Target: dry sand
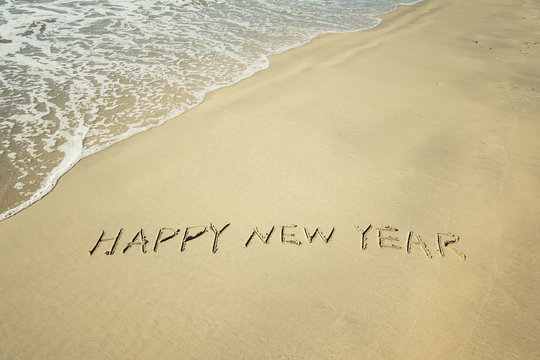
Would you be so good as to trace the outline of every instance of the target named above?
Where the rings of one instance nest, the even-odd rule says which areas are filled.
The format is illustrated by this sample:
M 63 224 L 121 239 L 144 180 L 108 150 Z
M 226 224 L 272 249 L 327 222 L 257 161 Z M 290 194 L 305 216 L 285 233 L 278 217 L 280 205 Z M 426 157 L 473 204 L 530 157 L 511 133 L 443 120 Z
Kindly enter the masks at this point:
M 271 58 L 272 67 L 236 85 L 213 92 L 201 106 L 164 125 L 134 137 L 86 159 L 65 175 L 49 196 L 0 224 L 0 358 L 11 358 L 360 359 L 531 359 L 540 357 L 539 231 L 540 201 L 540 4 L 532 0 L 429 0 L 385 15 L 382 25 L 370 31 L 322 36 L 309 44 Z M 180 247 L 186 227 L 213 223 L 218 229 L 230 222 L 219 238 L 217 253 L 212 254 L 212 230 Z M 121 227 L 125 230 L 113 256 L 104 255 L 113 242 L 103 242 L 92 256 L 88 255 L 104 229 L 106 238 L 115 236 Z M 395 226 L 398 243 L 383 238 L 382 243 L 402 248 L 380 248 L 377 228 Z M 122 253 L 128 243 L 142 227 L 149 240 L 147 254 L 137 245 Z M 180 234 L 152 249 L 160 227 L 180 228 Z M 244 245 L 255 226 L 263 233 L 276 226 L 266 245 L 255 237 L 246 249 Z M 327 237 L 334 226 L 335 230 L 327 245 L 318 235 L 310 244 L 304 234 L 304 225 L 311 233 L 318 225 Z M 413 241 L 408 255 L 405 241 L 410 230 L 422 237 L 433 258 Z M 444 257 L 438 252 L 437 234 L 450 232 L 461 238 L 457 244 L 444 242 L 456 238 L 441 236 Z M 355 225 L 363 229 L 370 224 L 364 251 Z M 280 241 L 282 225 L 299 225 L 285 230 L 285 244 Z M 381 229 L 382 237 L 393 233 Z

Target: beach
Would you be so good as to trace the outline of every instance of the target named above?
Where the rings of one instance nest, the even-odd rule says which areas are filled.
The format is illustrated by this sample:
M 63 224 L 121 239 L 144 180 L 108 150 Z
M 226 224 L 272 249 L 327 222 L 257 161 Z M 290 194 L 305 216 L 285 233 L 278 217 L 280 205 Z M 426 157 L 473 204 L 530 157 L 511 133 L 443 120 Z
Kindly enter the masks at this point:
M 426 0 L 383 15 L 381 24 L 373 29 L 351 33 L 322 35 L 307 44 L 270 57 L 270 67 L 236 84 L 209 93 L 202 104 L 157 127 L 128 138 L 78 162 L 43 199 L 0 223 L 0 312 L 0 358 L 10 358 L 365 359 L 531 359 L 539 357 L 540 246 L 536 236 L 540 226 L 540 5 L 531 0 Z

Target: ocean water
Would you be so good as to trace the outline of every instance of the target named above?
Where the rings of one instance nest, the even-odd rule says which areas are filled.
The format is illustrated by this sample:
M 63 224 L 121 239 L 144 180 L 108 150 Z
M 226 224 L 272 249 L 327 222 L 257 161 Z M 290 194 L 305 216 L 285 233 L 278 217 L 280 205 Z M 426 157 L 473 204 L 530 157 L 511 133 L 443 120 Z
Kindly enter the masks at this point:
M 268 56 L 308 42 L 320 33 L 347 32 L 371 28 L 380 23 L 375 15 L 394 10 L 400 4 L 413 3 L 417 1 L 369 0 L 86 0 L 0 0 L 0 220 L 7 218 L 38 200 L 52 189 L 61 175 L 67 171 L 80 159 L 135 134 L 160 124 L 199 104 L 209 91 L 232 84 L 269 66 Z

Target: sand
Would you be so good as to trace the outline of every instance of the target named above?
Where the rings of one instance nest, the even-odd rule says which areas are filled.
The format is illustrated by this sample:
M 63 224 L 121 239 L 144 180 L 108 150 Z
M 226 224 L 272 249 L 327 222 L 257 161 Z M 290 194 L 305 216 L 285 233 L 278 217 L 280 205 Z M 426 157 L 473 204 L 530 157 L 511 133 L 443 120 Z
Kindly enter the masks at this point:
M 47 197 L 0 224 L 0 358 L 356 359 L 530 359 L 540 357 L 539 283 L 540 169 L 540 4 L 531 0 L 430 0 L 384 15 L 382 25 L 369 31 L 321 36 L 309 44 L 272 57 L 270 68 L 233 86 L 212 92 L 202 105 L 161 126 L 128 139 L 82 161 L 66 174 Z M 124 230 L 113 255 L 106 255 L 114 241 L 105 241 L 90 255 L 103 230 L 105 239 L 115 237 L 120 229 Z M 154 247 L 158 231 L 164 236 L 179 228 L 179 235 Z M 149 242 L 143 254 L 140 238 L 126 246 L 142 228 Z M 256 235 L 245 245 L 256 226 L 263 237 L 275 227 L 266 244 Z M 183 243 L 187 226 L 191 235 L 206 229 L 200 237 Z M 218 232 L 227 224 L 213 248 L 215 236 L 209 224 Z M 308 241 L 317 226 L 323 235 Z

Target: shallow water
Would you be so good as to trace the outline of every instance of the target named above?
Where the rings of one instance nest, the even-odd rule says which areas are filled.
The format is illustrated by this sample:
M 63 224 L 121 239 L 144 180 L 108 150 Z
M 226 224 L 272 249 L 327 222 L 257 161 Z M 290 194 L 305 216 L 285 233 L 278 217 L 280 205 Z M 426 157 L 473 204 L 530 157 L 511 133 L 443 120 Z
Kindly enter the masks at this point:
M 376 0 L 207 0 L 124 0 L 90 1 L 50 0 L 27 1 L 20 0 L 0 1 L 0 220 L 10 216 L 36 201 L 51 190 L 58 179 L 80 159 L 139 132 L 160 124 L 199 104 L 209 91 L 237 82 L 268 66 L 268 56 L 305 43 L 322 33 L 355 31 L 376 26 L 380 21 L 372 16 L 393 10 L 404 1 Z

